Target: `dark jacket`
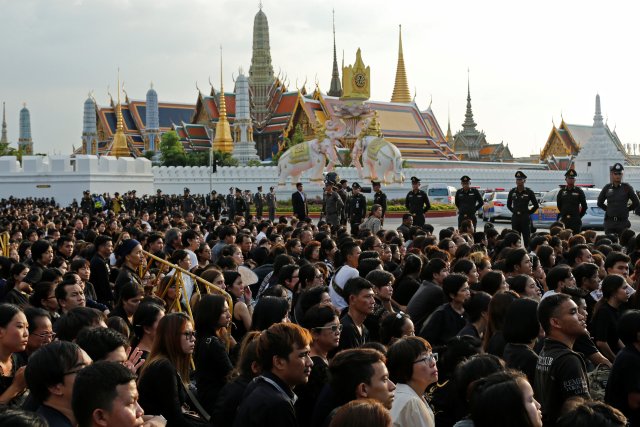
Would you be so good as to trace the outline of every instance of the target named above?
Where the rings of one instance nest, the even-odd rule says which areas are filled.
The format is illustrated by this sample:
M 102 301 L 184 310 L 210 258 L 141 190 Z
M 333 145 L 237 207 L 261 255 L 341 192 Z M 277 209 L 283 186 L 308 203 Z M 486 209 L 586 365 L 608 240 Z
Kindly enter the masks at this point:
M 295 395 L 291 389 L 282 381 L 276 376 L 268 372 L 258 377 L 250 383 L 245 392 L 244 398 L 238 409 L 234 423 L 234 427 L 260 427 L 265 426 L 294 427 L 298 426 L 294 408 Z

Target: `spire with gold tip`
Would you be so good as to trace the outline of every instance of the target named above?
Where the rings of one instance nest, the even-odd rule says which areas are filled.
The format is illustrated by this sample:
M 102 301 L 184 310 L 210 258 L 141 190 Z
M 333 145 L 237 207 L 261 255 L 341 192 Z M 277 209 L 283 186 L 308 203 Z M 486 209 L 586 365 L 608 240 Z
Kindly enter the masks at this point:
M 401 24 L 399 27 L 399 45 L 398 58 L 395 82 L 393 93 L 391 98 L 391 102 L 405 103 L 409 103 L 412 101 L 408 85 L 408 84 L 403 55 L 402 41 Z
M 116 125 L 116 132 L 113 139 L 112 146 L 110 154 L 116 157 L 131 157 L 131 154 L 129 150 L 124 131 L 124 122 L 120 98 L 120 87 L 119 70 L 118 72 L 118 95 L 117 93 L 118 102 L 115 108 L 117 122 Z
M 218 122 L 216 126 L 216 130 L 212 148 L 215 151 L 220 151 L 226 153 L 231 153 L 233 150 L 233 141 L 231 135 L 230 125 L 227 118 L 226 111 L 226 103 L 223 85 L 222 68 L 222 48 L 220 48 L 221 56 L 220 62 L 221 82 L 219 98 L 219 110 L 220 114 Z

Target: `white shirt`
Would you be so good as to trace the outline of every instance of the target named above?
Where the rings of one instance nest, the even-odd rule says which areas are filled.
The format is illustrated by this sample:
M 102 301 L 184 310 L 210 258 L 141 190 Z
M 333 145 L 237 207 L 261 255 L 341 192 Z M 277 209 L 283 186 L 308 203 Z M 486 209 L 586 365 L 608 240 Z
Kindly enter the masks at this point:
M 395 391 L 395 395 L 391 410 L 391 415 L 394 427 L 435 427 L 435 422 L 434 415 L 431 409 L 424 399 L 415 392 L 409 385 L 398 383 Z
M 197 256 L 194 252 L 189 249 L 185 249 L 185 252 L 187 252 L 189 256 L 190 260 L 190 270 L 192 270 L 196 267 L 198 266 L 198 260 Z
M 333 288 L 332 284 L 335 280 L 335 284 L 340 288 L 343 289 L 347 281 L 352 278 L 359 276 L 359 271 L 356 269 L 345 264 L 344 266 L 339 269 L 332 279 L 332 282 L 329 287 L 329 293 L 333 305 L 340 310 L 345 309 L 348 305 L 347 303 Z

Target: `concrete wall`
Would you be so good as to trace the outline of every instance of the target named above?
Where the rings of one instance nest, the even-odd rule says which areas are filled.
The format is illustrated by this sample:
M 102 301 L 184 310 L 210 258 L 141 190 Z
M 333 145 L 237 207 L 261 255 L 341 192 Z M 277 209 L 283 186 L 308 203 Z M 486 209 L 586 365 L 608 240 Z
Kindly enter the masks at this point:
M 69 156 L 23 156 L 22 165 L 12 156 L 0 157 L 0 198 L 17 197 L 35 197 L 40 198 L 53 197 L 62 205 L 68 205 L 75 199 L 80 200 L 85 189 L 93 193 L 105 193 L 124 192 L 135 189 L 139 195 L 153 192 L 153 175 L 151 171 L 151 162 L 143 158 L 119 158 L 104 156 L 80 155 L 73 159 Z
M 272 185 L 277 187 L 277 167 L 218 167 L 217 173 L 211 174 L 208 167 L 153 167 L 147 159 L 119 158 L 104 156 L 79 155 L 73 158 L 66 156 L 24 156 L 21 166 L 15 157 L 0 157 L 0 198 L 17 197 L 54 197 L 62 206 L 80 199 L 84 190 L 88 190 L 92 193 L 121 193 L 135 189 L 139 195 L 154 194 L 156 189 L 162 189 L 165 194 L 180 194 L 186 186 L 195 194 L 206 194 L 212 189 L 226 195 L 231 187 L 256 191 L 260 184 L 266 193 Z M 397 184 L 383 187 L 389 198 L 404 198 L 411 187 L 409 180 L 411 176 L 418 176 L 424 184 L 439 183 L 459 187 L 461 175 L 470 175 L 473 187 L 511 189 L 515 184 L 514 173 L 522 169 L 528 177 L 526 185 L 536 191 L 546 191 L 564 183 L 564 171 L 547 171 L 543 165 L 523 164 L 460 162 L 439 162 L 422 163 L 421 168 L 403 170 L 407 181 L 401 185 Z M 355 168 L 338 167 L 336 172 L 350 183 L 356 181 L 365 186 L 371 184 L 358 178 Z M 625 169 L 625 180 L 640 190 L 640 167 L 629 167 Z M 303 177 L 306 192 L 311 197 L 320 196 L 323 188 Z M 289 182 L 286 187 L 276 188 L 279 199 L 289 198 L 294 189 Z M 591 172 L 579 171 L 578 184 L 594 184 Z

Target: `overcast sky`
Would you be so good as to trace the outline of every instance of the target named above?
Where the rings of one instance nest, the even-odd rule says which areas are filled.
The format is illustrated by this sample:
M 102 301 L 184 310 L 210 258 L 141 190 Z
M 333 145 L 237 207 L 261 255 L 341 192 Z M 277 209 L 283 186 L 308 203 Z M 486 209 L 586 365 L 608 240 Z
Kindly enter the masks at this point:
M 445 133 L 449 110 L 454 133 L 461 128 L 466 106 L 467 72 L 470 68 L 473 113 L 479 129 L 484 130 L 490 143 L 506 142 L 516 156 L 538 153 L 550 133 L 553 118 L 558 125 L 562 114 L 568 123 L 592 124 L 596 92 L 601 94 L 603 114 L 625 143 L 639 143 L 638 99 L 640 94 L 638 67 L 638 8 L 635 2 L 549 1 L 524 2 L 488 0 L 474 1 L 292 0 L 263 0 L 263 9 L 269 21 L 273 67 L 288 77 L 290 90 L 306 82 L 310 91 L 317 77 L 323 93 L 329 89 L 332 60 L 331 11 L 334 7 L 339 63 L 344 50 L 345 64 L 354 63 L 356 49 L 360 46 L 365 64 L 371 66 L 371 100 L 389 100 L 392 93 L 398 49 L 398 24 L 402 24 L 405 63 L 411 92 L 422 110 L 430 103 Z M 196 82 L 202 91 L 209 93 L 209 79 L 219 88 L 219 45 L 223 45 L 225 90 L 230 91 L 240 65 L 247 71 L 251 60 L 253 18 L 258 10 L 259 0 L 0 0 L 0 101 L 6 101 L 10 142 L 18 140 L 19 111 L 24 101 L 30 108 L 35 152 L 68 153 L 81 143 L 83 103 L 91 90 L 100 105 L 108 104 L 107 87 L 115 97 L 118 66 L 128 94 L 131 99 L 143 99 L 151 81 L 161 101 L 196 103 Z

